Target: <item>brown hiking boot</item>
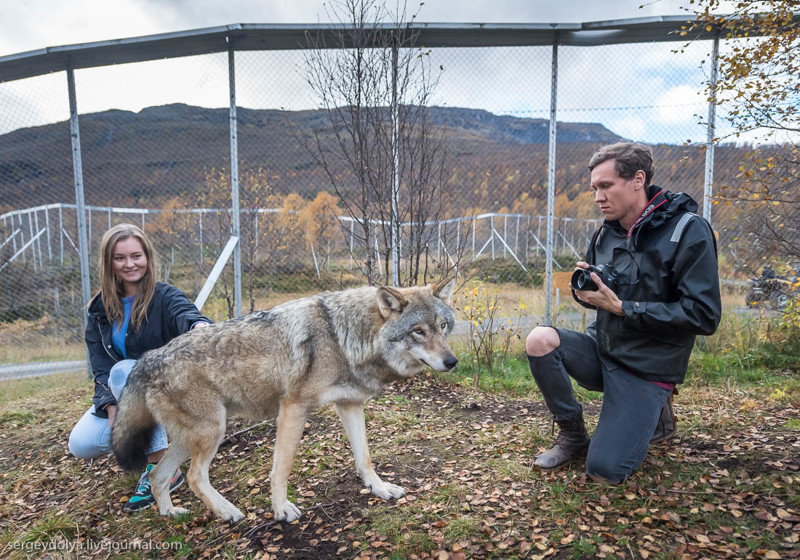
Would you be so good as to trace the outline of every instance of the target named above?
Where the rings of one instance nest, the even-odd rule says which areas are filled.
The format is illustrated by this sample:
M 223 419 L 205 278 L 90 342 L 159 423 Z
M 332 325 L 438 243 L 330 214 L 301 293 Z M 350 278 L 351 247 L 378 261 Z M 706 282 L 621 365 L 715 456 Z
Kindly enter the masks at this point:
M 586 430 L 583 416 L 580 414 L 569 420 L 556 422 L 559 426 L 559 433 L 552 447 L 537 457 L 534 462 L 535 466 L 545 470 L 558 468 L 586 450 L 590 442 L 590 438 Z
M 676 423 L 676 419 L 673 407 L 673 396 L 676 391 L 669 395 L 667 400 L 663 406 L 661 412 L 656 428 L 650 442 L 654 443 L 668 440 L 675 436 L 677 430 Z

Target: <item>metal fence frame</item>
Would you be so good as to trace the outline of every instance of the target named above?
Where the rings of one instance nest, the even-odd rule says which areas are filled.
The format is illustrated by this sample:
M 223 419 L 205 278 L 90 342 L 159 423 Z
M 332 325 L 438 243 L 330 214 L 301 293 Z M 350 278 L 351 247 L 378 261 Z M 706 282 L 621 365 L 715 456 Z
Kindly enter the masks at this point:
M 89 253 L 84 195 L 80 132 L 74 74 L 75 69 L 205 54 L 227 52 L 229 77 L 232 214 L 232 237 L 239 237 L 239 188 L 235 55 L 236 51 L 295 50 L 308 48 L 307 34 L 325 35 L 341 31 L 343 26 L 335 24 L 300 25 L 235 24 L 227 26 L 67 46 L 51 47 L 0 58 L 0 83 L 56 72 L 66 72 L 67 80 L 78 230 L 77 248 L 80 254 L 81 291 L 84 302 L 90 300 Z M 603 22 L 543 24 L 451 24 L 407 23 L 405 28 L 419 32 L 419 43 L 429 47 L 552 46 L 549 139 L 545 291 L 546 295 L 546 324 L 551 324 L 556 154 L 558 55 L 560 46 L 592 46 L 627 43 L 712 40 L 714 54 L 718 52 L 720 36 L 718 29 L 698 29 L 689 37 L 677 32 L 689 22 L 685 16 L 661 16 Z M 715 101 L 712 97 L 708 105 L 704 195 L 702 206 L 703 216 L 711 222 L 711 197 L 713 192 L 714 134 L 716 124 Z M 241 316 L 241 251 L 238 243 L 233 251 L 235 314 Z M 717 61 L 714 55 L 710 77 L 712 84 L 717 78 Z M 397 26 L 386 24 L 378 27 L 387 33 L 397 30 Z

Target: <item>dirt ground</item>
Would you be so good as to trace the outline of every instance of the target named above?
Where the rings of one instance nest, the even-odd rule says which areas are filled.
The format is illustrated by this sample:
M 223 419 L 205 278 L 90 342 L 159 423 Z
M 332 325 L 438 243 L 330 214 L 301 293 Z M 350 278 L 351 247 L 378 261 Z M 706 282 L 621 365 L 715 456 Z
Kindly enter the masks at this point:
M 109 457 L 86 463 L 69 456 L 66 445 L 70 429 L 90 401 L 90 386 L 67 384 L 4 404 L 0 410 L 0 531 L 0 558 L 105 558 L 109 557 L 346 558 L 800 558 L 800 429 L 797 401 L 771 400 L 768 395 L 736 387 L 684 389 L 677 401 L 679 435 L 666 444 L 653 445 L 642 469 L 622 485 L 603 486 L 586 479 L 580 460 L 554 473 L 533 469 L 532 458 L 549 445 L 552 423 L 541 400 L 505 397 L 445 383 L 428 374 L 411 382 L 392 386 L 386 394 L 367 406 L 367 428 L 375 468 L 384 479 L 407 488 L 408 496 L 392 502 L 381 501 L 362 489 L 345 436 L 332 410 L 322 410 L 309 417 L 290 483 L 290 497 L 304 513 L 300 520 L 290 524 L 274 522 L 270 508 L 268 479 L 275 425 L 231 420 L 226 438 L 211 468 L 212 484 L 248 516 L 235 526 L 216 520 L 185 485 L 174 493 L 175 501 L 191 510 L 178 518 L 160 518 L 154 508 L 134 515 L 122 514 L 122 504 L 130 496 L 137 476 L 122 474 Z M 591 426 L 599 413 L 599 401 L 585 402 L 586 419 Z

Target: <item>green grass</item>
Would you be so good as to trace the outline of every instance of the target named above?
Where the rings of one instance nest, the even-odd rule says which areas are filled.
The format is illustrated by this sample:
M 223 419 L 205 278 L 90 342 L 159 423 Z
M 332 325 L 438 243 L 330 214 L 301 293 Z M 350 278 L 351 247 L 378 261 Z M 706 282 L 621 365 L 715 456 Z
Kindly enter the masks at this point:
M 446 540 L 451 543 L 464 539 L 469 538 L 480 530 L 482 519 L 474 516 L 466 515 L 460 515 L 448 523 L 444 528 L 443 533 Z
M 492 373 L 482 366 L 479 371 L 471 359 L 467 345 L 463 342 L 454 342 L 452 347 L 460 363 L 450 372 L 436 374 L 442 379 L 454 384 L 465 386 L 476 385 L 475 381 L 477 376 L 477 387 L 483 390 L 494 393 L 509 393 L 521 396 L 530 395 L 538 389 L 532 377 L 524 355 L 520 358 L 519 353 L 510 353 L 502 363 Z
M 533 468 L 528 464 L 520 464 L 519 461 L 495 458 L 487 460 L 485 464 L 492 472 L 496 473 L 499 478 L 516 482 L 521 482 L 530 478 Z
M 56 539 L 70 539 L 75 536 L 79 529 L 79 524 L 71 516 L 59 513 L 55 513 L 47 516 L 37 522 L 20 536 L 17 542 L 24 543 L 31 543 L 52 541 Z
M 751 332 L 752 326 L 745 326 L 746 318 L 733 314 L 723 315 L 723 322 L 716 334 L 710 337 L 699 337 L 691 356 L 685 384 L 689 386 L 723 387 L 731 383 L 754 386 L 779 388 L 791 398 L 800 398 L 800 345 L 797 341 L 798 337 L 785 335 L 784 341 L 769 340 Z M 530 372 L 524 350 L 519 343 L 493 372 L 484 366 L 479 368 L 469 354 L 469 345 L 464 339 L 453 341 L 453 351 L 459 359 L 459 365 L 450 372 L 437 374 L 443 381 L 462 386 L 475 386 L 484 391 L 497 394 L 508 394 L 530 398 L 538 398 L 539 392 Z M 600 400 L 603 394 L 583 389 L 573 382 L 573 387 L 579 400 L 584 402 Z M 777 328 L 773 323 L 764 323 L 763 329 Z
M 57 387 L 63 389 L 76 389 L 89 386 L 92 382 L 88 379 L 86 371 L 77 371 L 44 376 L 5 380 L 0 380 L 0 405 L 13 405 L 14 401 L 21 400 L 39 394 L 44 391 Z M 87 408 L 92 404 L 88 398 L 85 403 Z
M 718 339 L 694 350 L 688 379 L 677 401 L 681 435 L 669 446 L 654 447 L 640 472 L 623 484 L 611 487 L 587 481 L 579 462 L 559 471 L 541 472 L 530 465 L 538 449 L 552 441 L 549 422 L 523 352 L 518 348 L 495 374 L 483 374 L 476 390 L 472 372 L 463 365 L 448 374 L 422 375 L 412 382 L 396 384 L 368 405 L 367 420 L 371 451 L 378 471 L 392 471 L 391 480 L 407 488 L 407 500 L 386 502 L 362 494 L 351 453 L 335 412 L 327 408 L 311 416 L 292 471 L 288 495 L 305 513 L 298 524 L 272 527 L 254 539 L 243 533 L 269 519 L 269 478 L 275 427 L 261 428 L 220 449 L 210 471 L 213 484 L 250 518 L 235 528 L 212 518 L 188 488 L 177 491 L 177 500 L 191 512 L 168 520 L 151 511 L 134 517 L 120 514 L 121 498 L 131 493 L 139 473 L 123 476 L 107 457 L 88 464 L 66 456 L 66 435 L 91 401 L 91 384 L 83 372 L 0 383 L 0 429 L 7 437 L 9 467 L 0 473 L 0 486 L 13 498 L 0 502 L 0 550 L 12 543 L 114 539 L 124 543 L 139 538 L 179 544 L 183 548 L 152 557 L 252 558 L 266 543 L 302 550 L 310 539 L 338 536 L 336 547 L 353 545 L 343 556 L 374 553 L 387 558 L 425 557 L 459 543 L 468 557 L 533 557 L 552 547 L 558 558 L 626 557 L 648 550 L 649 558 L 674 559 L 680 531 L 664 532 L 654 541 L 645 540 L 656 530 L 670 527 L 661 515 L 679 515 L 679 525 L 713 532 L 733 527 L 725 542 L 755 556 L 766 550 L 781 550 L 786 535 L 757 516 L 760 510 L 800 509 L 798 473 L 769 465 L 786 458 L 788 437 L 795 438 L 800 422 L 785 410 L 800 405 L 800 378 L 791 368 L 769 370 L 768 362 L 766 342 L 748 353 L 731 350 L 731 340 Z M 603 395 L 575 387 L 579 399 L 586 403 Z M 513 416 L 522 406 L 532 411 L 528 417 Z M 792 356 L 792 345 L 782 345 L 782 353 Z M 731 512 L 730 504 L 740 504 L 740 516 Z M 527 551 L 512 543 L 528 540 Z M 35 506 L 37 515 L 23 518 Z M 249 426 L 234 424 L 230 432 Z M 492 543 L 492 553 L 480 547 Z M 597 421 L 593 411 L 586 423 Z M 384 544 L 372 548 L 379 537 Z M 122 558 L 138 557 L 131 551 Z
M 15 428 L 19 428 L 36 420 L 36 415 L 29 411 L 12 410 L 0 413 L 0 427 L 13 429 Z
M 586 558 L 594 558 L 598 551 L 598 545 L 596 541 L 598 537 L 589 538 L 581 537 L 574 543 L 571 554 L 572 558 L 579 560 Z

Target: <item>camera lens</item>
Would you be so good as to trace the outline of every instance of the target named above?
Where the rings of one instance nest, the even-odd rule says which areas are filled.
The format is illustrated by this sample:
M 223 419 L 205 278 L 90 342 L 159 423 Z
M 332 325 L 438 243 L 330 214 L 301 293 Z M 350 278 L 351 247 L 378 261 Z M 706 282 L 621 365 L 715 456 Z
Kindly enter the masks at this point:
M 585 290 L 596 291 L 598 288 L 591 278 L 589 270 L 579 269 L 574 272 L 571 278 L 571 285 L 574 290 Z

